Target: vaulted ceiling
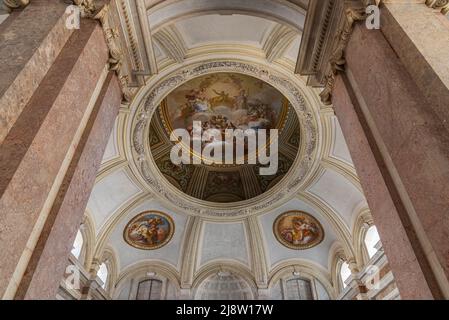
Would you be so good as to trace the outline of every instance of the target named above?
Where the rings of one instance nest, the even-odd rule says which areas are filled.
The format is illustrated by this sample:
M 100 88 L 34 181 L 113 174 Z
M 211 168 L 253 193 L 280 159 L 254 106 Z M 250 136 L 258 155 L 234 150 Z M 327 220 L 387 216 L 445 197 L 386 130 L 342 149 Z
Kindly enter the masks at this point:
M 95 253 L 98 258 L 106 247 L 114 251 L 118 261 L 118 273 L 123 274 L 145 263 L 158 263 L 165 266 L 187 283 L 191 283 L 199 272 L 211 265 L 233 265 L 253 275 L 256 282 L 267 282 L 277 269 L 290 261 L 301 261 L 314 267 L 330 282 L 330 269 L 331 257 L 336 246 L 340 246 L 349 257 L 355 255 L 354 248 L 353 227 L 357 216 L 368 208 L 338 122 L 331 108 L 320 103 L 317 90 L 307 87 L 305 79 L 294 73 L 308 1 L 264 0 L 179 0 L 157 1 L 146 0 L 144 9 L 147 16 L 146 26 L 140 29 L 144 45 L 151 45 L 153 50 L 145 49 L 146 55 L 153 53 L 154 59 L 146 56 L 144 65 L 154 74 L 135 73 L 136 79 L 144 84 L 127 105 L 123 104 L 111 135 L 87 210 L 88 219 L 95 230 Z M 141 158 L 150 151 L 137 151 L 139 126 L 150 132 L 150 120 L 158 121 L 157 109 L 162 100 L 172 91 L 190 79 L 214 72 L 235 72 L 257 77 L 271 84 L 286 96 L 306 133 L 305 137 L 309 143 L 296 161 L 290 157 L 290 172 L 284 183 L 256 203 L 250 202 L 237 205 L 210 204 L 189 198 L 165 179 L 158 179 L 160 171 L 155 163 Z M 124 230 L 129 221 L 138 214 L 149 209 L 167 213 L 174 220 L 175 232 L 169 243 L 157 250 L 142 250 L 129 246 L 123 239 Z M 324 230 L 324 240 L 318 245 L 308 250 L 292 250 L 282 245 L 273 234 L 273 223 L 280 214 L 293 210 L 308 212 L 320 222 Z M 144 56 L 138 54 L 137 61 Z M 142 165 L 146 160 L 148 168 Z M 244 201 L 247 195 L 240 195 Z

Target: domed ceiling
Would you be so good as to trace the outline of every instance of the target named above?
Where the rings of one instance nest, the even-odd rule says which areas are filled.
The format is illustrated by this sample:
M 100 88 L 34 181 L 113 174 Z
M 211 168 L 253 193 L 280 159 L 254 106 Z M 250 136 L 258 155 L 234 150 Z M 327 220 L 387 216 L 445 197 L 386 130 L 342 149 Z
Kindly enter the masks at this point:
M 156 165 L 167 180 L 178 189 L 195 198 L 211 202 L 226 203 L 243 201 L 259 195 L 270 189 L 287 174 L 298 152 L 300 145 L 300 129 L 297 115 L 284 95 L 276 89 L 263 81 L 250 76 L 237 73 L 224 72 L 200 76 L 185 83 L 171 92 L 158 107 L 151 121 L 149 139 L 150 149 Z M 215 129 L 224 136 L 227 129 L 254 129 L 256 132 L 261 129 L 277 129 L 279 149 L 278 156 L 278 171 L 272 175 L 259 175 L 261 165 L 258 161 L 252 162 L 247 160 L 258 156 L 248 151 L 248 142 L 245 143 L 244 164 L 211 164 L 206 164 L 203 158 L 202 164 L 174 164 L 170 158 L 170 152 L 175 143 L 169 140 L 174 129 L 185 129 L 192 135 L 194 121 L 200 121 L 203 132 L 208 129 Z M 202 156 L 192 152 L 190 146 L 186 146 L 195 158 Z M 226 143 L 223 138 L 223 150 Z
M 113 298 L 130 299 L 140 280 L 152 273 L 167 283 L 167 298 L 178 298 L 176 288 L 183 287 L 183 295 L 189 290 L 189 298 L 259 297 L 257 293 L 270 291 L 270 298 L 282 297 L 281 279 L 299 272 L 308 279 L 314 277 L 317 290 L 322 298 L 334 297 L 332 261 L 343 252 L 351 258 L 357 255 L 353 245 L 358 237 L 353 224 L 359 215 L 367 212 L 367 205 L 338 122 L 331 107 L 321 106 L 316 90 L 306 86 L 305 79 L 294 74 L 307 5 L 307 0 L 282 1 L 260 0 L 233 1 L 211 0 L 185 0 L 181 1 L 153 1 L 148 20 L 154 37 L 159 73 L 147 79 L 146 86 L 130 105 L 122 106 L 104 155 L 100 171 L 86 211 L 86 223 L 82 229 L 93 233 L 90 239 L 86 238 L 88 257 L 100 261 L 106 253 L 117 257 L 117 269 L 112 274 L 118 281 L 113 288 Z M 174 165 L 170 160 L 170 151 L 174 143 L 169 140 L 172 129 L 189 127 L 196 118 L 214 128 L 259 126 L 267 128 L 279 128 L 279 170 L 275 176 L 260 176 L 257 165 Z M 229 284 L 238 286 L 233 292 L 214 289 Z

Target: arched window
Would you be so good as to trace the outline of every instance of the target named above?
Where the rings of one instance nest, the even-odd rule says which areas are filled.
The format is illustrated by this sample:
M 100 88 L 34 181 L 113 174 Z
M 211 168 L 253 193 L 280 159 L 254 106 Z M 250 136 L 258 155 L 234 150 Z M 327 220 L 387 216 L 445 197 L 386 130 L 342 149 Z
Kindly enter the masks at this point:
M 161 280 L 153 279 L 148 279 L 143 281 L 139 282 L 136 300 L 161 300 L 162 290 L 162 286 L 163 282 Z
M 343 288 L 345 288 L 347 286 L 345 282 L 351 275 L 351 271 L 347 262 L 343 261 L 341 264 L 340 269 L 340 276 L 342 283 Z
M 108 270 L 107 265 L 103 262 L 100 266 L 98 270 L 97 275 L 99 277 L 103 284 L 102 283 L 102 288 L 105 289 L 108 277 Z
M 299 278 L 295 278 L 286 281 L 286 287 L 285 294 L 286 300 L 313 300 L 312 286 L 310 280 Z
M 368 254 L 369 258 L 371 258 L 376 254 L 378 250 L 376 247 L 377 243 L 381 240 L 378 234 L 377 229 L 375 226 L 371 226 L 366 232 L 365 238 L 364 240 L 365 244 Z
M 80 231 L 78 230 L 71 252 L 75 258 L 79 259 L 82 249 L 84 241 L 83 237 Z

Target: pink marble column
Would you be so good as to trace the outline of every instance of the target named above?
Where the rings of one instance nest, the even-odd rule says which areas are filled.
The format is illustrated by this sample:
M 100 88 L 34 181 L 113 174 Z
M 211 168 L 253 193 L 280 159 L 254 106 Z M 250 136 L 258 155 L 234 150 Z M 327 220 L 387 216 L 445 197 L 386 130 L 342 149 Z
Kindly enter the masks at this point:
M 57 196 L 38 242 L 16 294 L 16 299 L 50 299 L 54 298 L 67 265 L 68 258 L 79 226 L 82 221 L 87 204 L 111 131 L 121 103 L 122 95 L 116 75 L 110 72 L 103 87 L 95 107 L 77 149 L 74 157 Z
M 2 142 L 54 62 L 74 30 L 65 27 L 66 21 L 65 11 L 68 6 L 61 1 L 49 0 L 34 0 L 22 10 L 16 10 L 0 26 L 0 143 Z
M 430 9 L 423 3 L 399 3 L 386 3 L 382 8 L 381 16 L 382 32 L 405 67 L 428 101 L 428 106 L 434 110 L 436 115 L 441 119 L 447 130 L 449 130 L 449 44 L 449 19 L 438 11 Z
M 101 102 L 92 108 L 92 98 L 105 70 L 109 55 L 101 28 L 96 21 L 84 20 L 81 29 L 73 33 L 16 121 L 0 147 L 0 296 L 9 299 L 16 297 L 27 298 L 54 297 L 55 283 L 63 274 L 59 271 L 67 262 L 67 251 L 70 247 L 83 213 L 86 198 L 92 186 L 101 151 L 105 144 L 119 102 L 116 79 L 109 77 L 101 93 Z M 97 150 L 93 150 L 92 144 L 96 144 Z
M 420 266 L 411 241 L 407 235 L 407 228 L 410 228 L 410 224 L 404 225 L 395 203 L 396 197 L 391 195 L 388 178 L 384 178 L 383 171 L 385 166 L 380 159 L 368 127 L 352 102 L 356 97 L 350 95 L 343 77 L 339 75 L 336 80 L 333 92 L 333 104 L 359 177 L 373 217 L 381 237 L 382 243 L 395 277 L 396 282 L 403 299 L 433 299 L 431 287 L 427 282 L 425 275 L 429 268 L 424 269 Z
M 346 74 L 337 78 L 333 101 L 359 175 L 401 294 L 402 298 L 447 298 L 447 279 L 449 272 L 449 184 L 449 135 L 441 119 L 429 105 L 429 101 L 417 85 L 380 30 L 369 30 L 360 24 L 355 27 L 346 51 Z

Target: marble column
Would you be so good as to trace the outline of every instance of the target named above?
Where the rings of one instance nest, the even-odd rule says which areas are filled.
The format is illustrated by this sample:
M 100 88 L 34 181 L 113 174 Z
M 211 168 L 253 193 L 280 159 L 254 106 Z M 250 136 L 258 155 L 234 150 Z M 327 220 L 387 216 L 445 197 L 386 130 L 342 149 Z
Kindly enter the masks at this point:
M 113 122 L 121 101 L 121 96 L 117 79 L 106 69 L 109 55 L 101 27 L 94 20 L 83 20 L 81 28 L 72 34 L 8 133 L 0 147 L 0 244 L 0 296 L 6 299 L 19 298 L 31 299 L 54 298 L 61 278 L 67 263 L 68 255 L 81 220 Z
M 15 298 L 36 299 L 46 298 L 51 299 L 59 286 L 60 278 L 53 275 L 63 274 L 66 267 L 63 257 L 67 259 L 83 216 L 107 142 L 117 115 L 121 100 L 121 92 L 117 78 L 113 73 L 109 72 L 91 115 L 74 157 L 48 217 L 40 238 L 32 256 L 24 277 L 21 282 Z
M 386 38 L 405 67 L 428 101 L 428 107 L 433 109 L 435 113 L 442 121 L 444 126 L 449 130 L 449 38 L 449 16 L 444 16 L 439 9 L 435 10 L 430 9 L 423 3 L 402 3 L 393 1 L 384 4 L 381 14 L 382 33 Z
M 394 51 L 389 41 L 380 30 L 369 30 L 359 23 L 355 27 L 346 50 L 346 73 L 337 76 L 333 92 L 333 103 L 364 190 L 402 298 L 407 299 L 430 299 L 448 297 L 447 283 L 449 250 L 448 234 L 449 226 L 448 206 L 449 202 L 449 136 L 441 117 L 436 114 L 426 94 L 421 90 Z
M 3 141 L 11 128 L 58 56 L 73 31 L 65 27 L 67 17 L 64 12 L 68 6 L 61 1 L 47 0 L 36 0 L 22 10 L 14 11 L 9 18 L 0 25 L 0 82 L 0 143 Z

